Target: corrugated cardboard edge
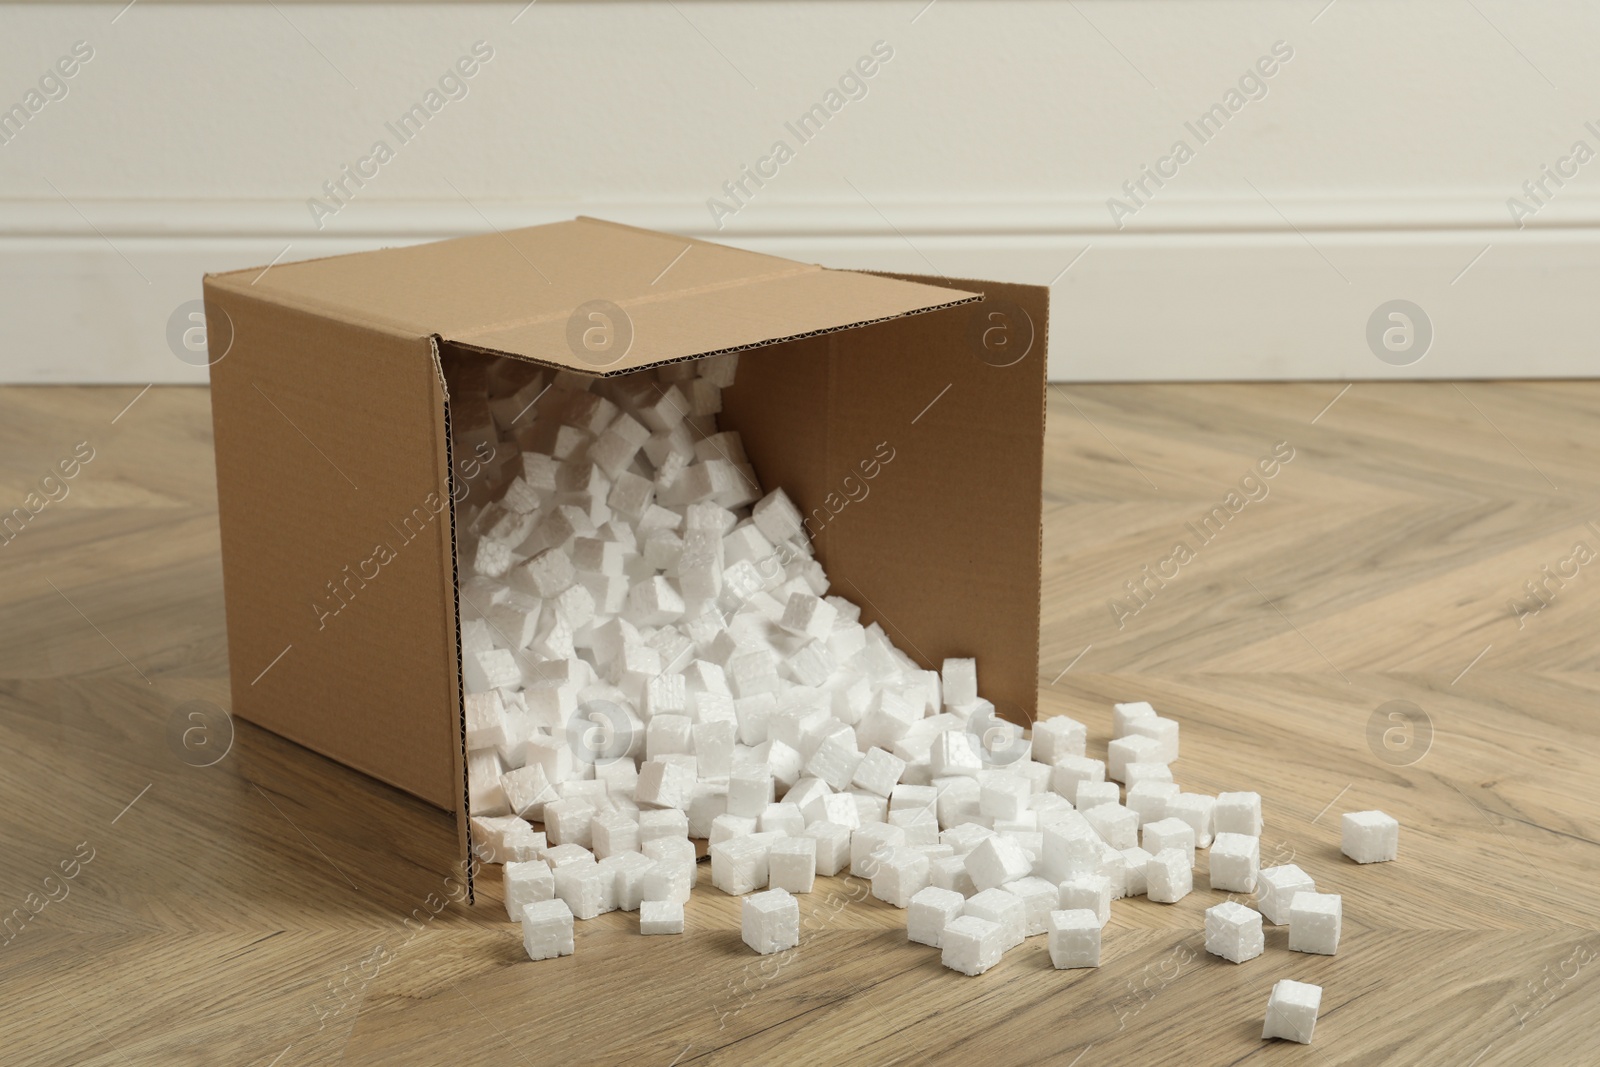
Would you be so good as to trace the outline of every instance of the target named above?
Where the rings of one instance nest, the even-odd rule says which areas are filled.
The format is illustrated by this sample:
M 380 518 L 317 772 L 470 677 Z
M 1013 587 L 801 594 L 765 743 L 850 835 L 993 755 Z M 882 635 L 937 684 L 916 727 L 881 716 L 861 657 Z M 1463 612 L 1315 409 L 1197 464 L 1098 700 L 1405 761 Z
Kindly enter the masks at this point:
M 457 743 L 455 747 L 456 769 L 461 788 L 461 799 L 456 811 L 458 847 L 463 863 L 468 905 L 475 904 L 475 867 L 470 815 L 470 784 L 468 778 L 467 749 L 462 639 L 461 635 L 458 527 L 456 504 L 456 485 L 453 434 L 448 380 L 444 372 L 439 337 L 430 338 L 431 356 L 443 396 L 442 412 L 446 467 L 447 510 L 450 525 L 449 548 L 450 555 L 452 626 L 455 647 L 456 711 Z

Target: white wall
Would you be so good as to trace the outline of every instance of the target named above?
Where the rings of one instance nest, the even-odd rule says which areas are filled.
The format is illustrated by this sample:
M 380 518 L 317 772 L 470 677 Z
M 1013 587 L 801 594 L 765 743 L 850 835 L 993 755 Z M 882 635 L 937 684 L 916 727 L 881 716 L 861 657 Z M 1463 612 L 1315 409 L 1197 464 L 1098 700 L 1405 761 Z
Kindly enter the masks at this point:
M 590 213 L 824 262 L 1055 283 L 1052 372 L 1071 379 L 1571 375 L 1594 373 L 1586 312 L 1600 279 L 1600 162 L 1585 166 L 1518 230 L 1506 202 L 1581 139 L 1600 152 L 1600 73 L 1592 59 L 1600 6 L 1568 0 L 1521 7 L 1506 0 L 1304 0 L 1188 0 L 763 2 L 460 4 L 0 4 L 0 109 L 12 106 L 79 40 L 95 54 L 0 150 L 0 283 L 6 322 L 0 381 L 202 381 L 168 349 L 168 315 L 199 292 L 200 273 Z M 1393 297 L 1420 304 L 1436 330 L 1427 358 L 1402 368 L 1379 361 L 1364 339 L 1370 313 Z M 881 40 L 894 54 L 811 142 L 784 128 Z M 494 55 L 405 145 L 387 128 L 480 40 Z M 1294 52 L 1207 144 L 1185 128 L 1281 40 Z M 706 201 L 783 138 L 795 156 L 719 230 Z M 1118 229 L 1106 201 L 1183 137 L 1195 155 Z M 382 138 L 395 153 L 341 210 L 315 223 L 306 202 Z

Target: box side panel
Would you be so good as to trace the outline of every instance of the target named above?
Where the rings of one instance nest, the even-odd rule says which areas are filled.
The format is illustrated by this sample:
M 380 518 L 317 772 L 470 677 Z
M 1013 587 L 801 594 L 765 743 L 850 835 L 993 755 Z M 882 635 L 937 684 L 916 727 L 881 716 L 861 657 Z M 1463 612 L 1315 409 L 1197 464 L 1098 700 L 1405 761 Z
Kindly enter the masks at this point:
M 234 713 L 451 811 L 459 807 L 458 703 L 444 390 L 428 338 L 403 338 L 276 305 L 207 281 L 207 317 L 231 319 L 232 346 L 210 371 Z
M 1042 287 L 956 282 L 945 283 L 983 290 L 983 302 L 832 335 L 825 495 L 808 495 L 804 507 L 827 524 L 813 530 L 817 545 L 824 546 L 835 591 L 861 604 L 864 618 L 877 620 L 904 651 L 932 670 L 949 656 L 977 656 L 980 690 L 1008 720 L 1030 723 L 1037 714 L 1043 449 L 1048 290 Z

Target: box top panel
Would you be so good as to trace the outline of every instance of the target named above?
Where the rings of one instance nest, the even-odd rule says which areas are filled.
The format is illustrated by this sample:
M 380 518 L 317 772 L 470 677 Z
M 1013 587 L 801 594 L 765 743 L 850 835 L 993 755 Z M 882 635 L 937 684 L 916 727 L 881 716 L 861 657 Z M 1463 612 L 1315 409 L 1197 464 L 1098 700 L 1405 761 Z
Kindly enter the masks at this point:
M 559 368 L 606 376 L 682 359 L 750 348 L 970 302 L 981 294 L 873 275 L 837 270 L 587 218 L 425 244 L 214 275 L 212 283 L 224 288 L 248 288 L 258 298 L 407 337 L 440 336 L 446 340 Z

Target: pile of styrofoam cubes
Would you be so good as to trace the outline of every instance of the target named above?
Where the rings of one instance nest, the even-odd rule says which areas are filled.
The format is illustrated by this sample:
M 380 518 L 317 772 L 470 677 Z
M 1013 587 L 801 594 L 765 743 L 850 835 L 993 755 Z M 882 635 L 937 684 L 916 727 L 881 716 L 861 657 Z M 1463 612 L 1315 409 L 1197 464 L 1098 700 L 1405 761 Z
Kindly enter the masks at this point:
M 1191 891 L 1197 849 L 1208 849 L 1211 888 L 1255 897 L 1256 909 L 1229 900 L 1205 912 L 1206 949 L 1238 963 L 1263 953 L 1262 921 L 1288 925 L 1291 949 L 1332 954 L 1339 944 L 1340 896 L 1325 894 L 1294 864 L 1260 870 L 1261 801 L 1257 793 L 1187 794 L 1172 779 L 1180 726 L 1145 703 L 1116 704 L 1106 761 L 1086 756 L 1086 726 L 1065 716 L 1043 720 L 1025 737 L 980 697 L 974 659 L 945 659 L 939 672 L 921 669 L 848 601 L 828 594 L 829 580 L 812 556 L 803 518 L 780 488 L 763 494 L 736 433 L 718 431 L 721 390 L 732 384 L 738 356 L 726 354 L 605 380 L 503 362 L 451 386 L 457 446 L 488 457 L 480 477 L 494 499 L 466 508 L 461 541 L 462 646 L 471 820 L 477 853 L 504 863 L 504 899 L 533 960 L 573 953 L 573 921 L 616 910 L 638 911 L 641 934 L 683 933 L 683 907 L 699 877 L 695 839 L 709 840 L 711 884 L 743 900 L 743 939 L 758 953 L 778 952 L 799 944 L 798 901 L 819 874 L 870 878 L 873 896 L 906 910 L 909 940 L 938 948 L 947 968 L 980 975 L 1030 936 L 1044 934 L 1055 967 L 1096 967 L 1112 900 L 1136 896 L 1173 904 Z M 1289 981 L 1274 990 L 1266 1034 L 1309 1040 L 1321 990 Z M 1360 863 L 1394 858 L 1398 824 L 1371 811 L 1345 817 L 1345 851 Z

